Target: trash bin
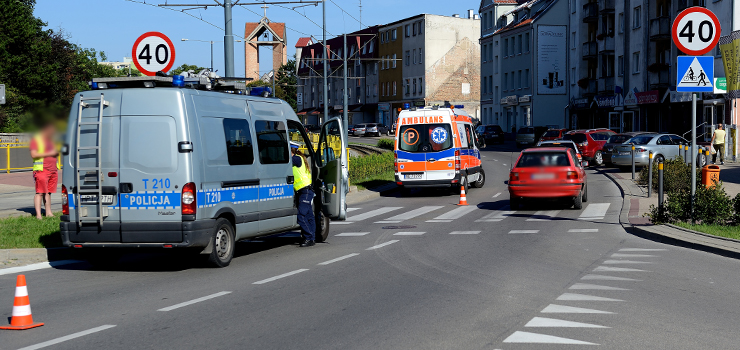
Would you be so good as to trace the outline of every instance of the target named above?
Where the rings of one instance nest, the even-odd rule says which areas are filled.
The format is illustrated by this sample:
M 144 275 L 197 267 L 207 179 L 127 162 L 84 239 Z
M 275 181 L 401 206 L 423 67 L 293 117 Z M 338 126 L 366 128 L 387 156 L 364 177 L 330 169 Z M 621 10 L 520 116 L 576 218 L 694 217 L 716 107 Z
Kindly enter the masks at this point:
M 713 188 L 720 180 L 719 178 L 720 174 L 720 167 L 716 165 L 707 165 L 702 168 L 702 184 L 709 188 Z

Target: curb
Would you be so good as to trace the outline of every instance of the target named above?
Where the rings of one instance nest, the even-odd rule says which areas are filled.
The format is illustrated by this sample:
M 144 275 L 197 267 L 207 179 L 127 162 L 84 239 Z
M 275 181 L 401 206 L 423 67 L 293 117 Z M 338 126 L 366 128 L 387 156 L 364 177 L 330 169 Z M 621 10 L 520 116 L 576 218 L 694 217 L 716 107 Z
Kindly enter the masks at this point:
M 661 225 L 632 225 L 629 221 L 629 214 L 631 203 L 625 196 L 625 190 L 617 180 L 608 173 L 602 173 L 618 186 L 622 195 L 623 203 L 620 215 L 620 223 L 627 232 L 636 236 L 659 242 L 707 252 L 731 258 L 740 259 L 740 240 L 710 235 L 669 224 Z
M 57 261 L 73 259 L 75 254 L 71 248 L 62 247 L 58 248 L 36 248 L 14 249 L 0 249 L 0 264 L 6 264 L 12 261 L 14 267 L 26 265 L 33 263 Z
M 347 195 L 346 202 L 349 205 L 355 204 L 367 201 L 373 199 L 379 198 L 382 194 L 391 192 L 397 190 L 398 186 L 394 183 L 375 188 L 356 192 L 352 192 Z M 351 194 L 354 193 L 354 195 Z

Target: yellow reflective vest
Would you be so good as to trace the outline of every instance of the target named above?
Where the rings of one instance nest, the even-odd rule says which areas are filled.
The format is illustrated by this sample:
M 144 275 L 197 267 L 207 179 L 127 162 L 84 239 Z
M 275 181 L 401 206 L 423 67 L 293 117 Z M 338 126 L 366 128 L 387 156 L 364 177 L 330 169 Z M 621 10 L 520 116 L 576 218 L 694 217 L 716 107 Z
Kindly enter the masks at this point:
M 37 146 L 37 153 L 45 153 L 46 144 L 44 138 L 39 134 L 33 136 Z M 44 156 L 39 158 L 33 158 L 33 171 L 44 171 Z M 59 165 L 57 162 L 57 169 L 59 169 Z
M 292 166 L 294 177 L 294 190 L 297 191 L 311 184 L 311 177 L 306 162 L 301 158 L 302 163 L 301 167 Z

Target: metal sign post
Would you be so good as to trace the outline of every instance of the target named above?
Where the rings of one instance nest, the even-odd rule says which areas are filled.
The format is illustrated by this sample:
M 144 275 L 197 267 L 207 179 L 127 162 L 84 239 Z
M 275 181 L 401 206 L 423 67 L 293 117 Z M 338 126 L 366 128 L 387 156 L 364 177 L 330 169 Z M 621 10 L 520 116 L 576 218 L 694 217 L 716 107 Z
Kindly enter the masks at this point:
M 5 87 L 5 85 L 4 84 L 0 84 L 0 104 L 6 104 Z

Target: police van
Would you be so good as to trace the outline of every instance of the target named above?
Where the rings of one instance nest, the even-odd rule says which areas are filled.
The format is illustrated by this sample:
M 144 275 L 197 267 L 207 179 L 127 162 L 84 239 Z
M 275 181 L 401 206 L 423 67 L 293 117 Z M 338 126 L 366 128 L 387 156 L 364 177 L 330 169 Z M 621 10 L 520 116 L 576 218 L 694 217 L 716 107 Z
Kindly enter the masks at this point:
M 348 189 L 346 144 L 340 119 L 332 119 L 323 124 L 316 148 L 289 104 L 279 99 L 249 96 L 245 83 L 200 76 L 188 78 L 158 77 L 99 78 L 91 83 L 94 90 L 77 93 L 70 113 L 66 142 L 62 149 L 63 159 L 61 236 L 64 245 L 88 251 L 90 259 L 95 262 L 113 259 L 119 251 L 113 248 L 194 248 L 216 266 L 225 267 L 232 261 L 236 241 L 298 229 L 289 139 L 303 144 L 312 170 L 317 242 L 328 238 L 330 218 L 342 220 L 346 215 L 345 197 Z
M 424 108 L 413 108 L 401 111 L 398 117 L 395 144 L 395 180 L 403 189 L 419 187 L 445 187 L 454 189 L 470 185 L 480 188 L 485 184 L 485 173 L 482 167 L 480 150 L 472 118 L 462 109 L 450 108 L 426 107 Z

